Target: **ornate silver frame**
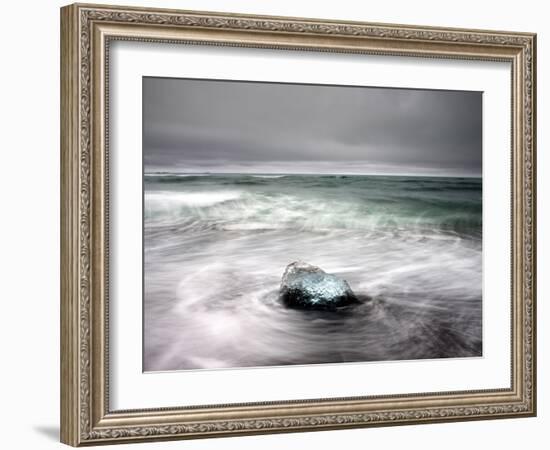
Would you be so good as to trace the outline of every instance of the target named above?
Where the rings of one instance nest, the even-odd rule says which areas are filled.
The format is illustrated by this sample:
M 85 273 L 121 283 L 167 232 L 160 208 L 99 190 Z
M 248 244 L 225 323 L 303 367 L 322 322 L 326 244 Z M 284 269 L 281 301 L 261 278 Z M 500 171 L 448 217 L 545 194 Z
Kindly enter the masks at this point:
M 61 441 L 74 446 L 154 440 L 223 436 L 481 419 L 534 416 L 536 412 L 535 266 L 536 262 L 535 132 L 536 34 L 319 20 L 76 4 L 61 9 L 61 346 Z M 512 290 L 512 382 L 509 389 L 418 394 L 275 402 L 150 410 L 110 411 L 108 394 L 108 272 L 107 267 L 108 187 L 108 109 L 107 100 L 109 44 L 114 40 L 130 40 L 294 50 L 414 56 L 418 57 L 508 61 L 512 67 Z

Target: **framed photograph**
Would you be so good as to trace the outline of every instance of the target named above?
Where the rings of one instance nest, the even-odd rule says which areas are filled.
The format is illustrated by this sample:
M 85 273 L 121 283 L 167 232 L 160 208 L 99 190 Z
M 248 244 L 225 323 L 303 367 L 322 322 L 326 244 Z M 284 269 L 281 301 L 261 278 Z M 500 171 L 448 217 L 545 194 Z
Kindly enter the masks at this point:
M 535 264 L 536 260 L 535 161 L 536 35 L 528 33 L 443 28 L 75 4 L 61 9 L 61 230 L 61 441 L 74 446 L 100 444 L 531 416 L 536 414 Z

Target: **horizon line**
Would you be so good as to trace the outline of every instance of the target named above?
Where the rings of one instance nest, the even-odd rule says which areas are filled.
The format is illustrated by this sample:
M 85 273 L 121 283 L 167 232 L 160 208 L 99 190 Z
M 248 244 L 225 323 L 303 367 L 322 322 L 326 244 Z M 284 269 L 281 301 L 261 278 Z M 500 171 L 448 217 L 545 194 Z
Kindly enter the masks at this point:
M 308 176 L 306 175 L 315 176 L 323 175 L 334 176 L 412 176 L 421 177 L 444 178 L 483 178 L 482 174 L 444 174 L 440 175 L 416 173 L 376 173 L 338 172 L 216 172 L 210 171 L 188 172 L 163 171 L 143 172 L 144 175 L 156 175 L 160 174 L 175 175 L 278 175 L 287 176 L 291 175 Z

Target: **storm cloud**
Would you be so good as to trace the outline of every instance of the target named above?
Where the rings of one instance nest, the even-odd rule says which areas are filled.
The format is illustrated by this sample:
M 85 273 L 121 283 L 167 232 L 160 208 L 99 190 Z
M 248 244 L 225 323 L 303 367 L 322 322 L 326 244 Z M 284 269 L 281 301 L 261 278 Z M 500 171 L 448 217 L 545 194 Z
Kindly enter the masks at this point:
M 414 173 L 452 175 L 480 175 L 482 160 L 482 92 L 381 88 L 162 78 L 144 77 L 143 82 L 143 144 L 145 171 L 206 172 L 384 173 Z

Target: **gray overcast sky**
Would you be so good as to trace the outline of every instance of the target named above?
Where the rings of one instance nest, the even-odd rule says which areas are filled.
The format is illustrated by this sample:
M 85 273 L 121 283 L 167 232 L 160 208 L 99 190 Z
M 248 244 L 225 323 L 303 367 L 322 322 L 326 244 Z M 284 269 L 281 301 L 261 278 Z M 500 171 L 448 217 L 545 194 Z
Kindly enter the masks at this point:
M 480 175 L 482 154 L 482 92 L 476 92 L 375 88 L 158 78 L 145 77 L 143 81 L 143 136 L 145 171 L 209 172 L 386 173 L 409 173 L 441 175 Z

